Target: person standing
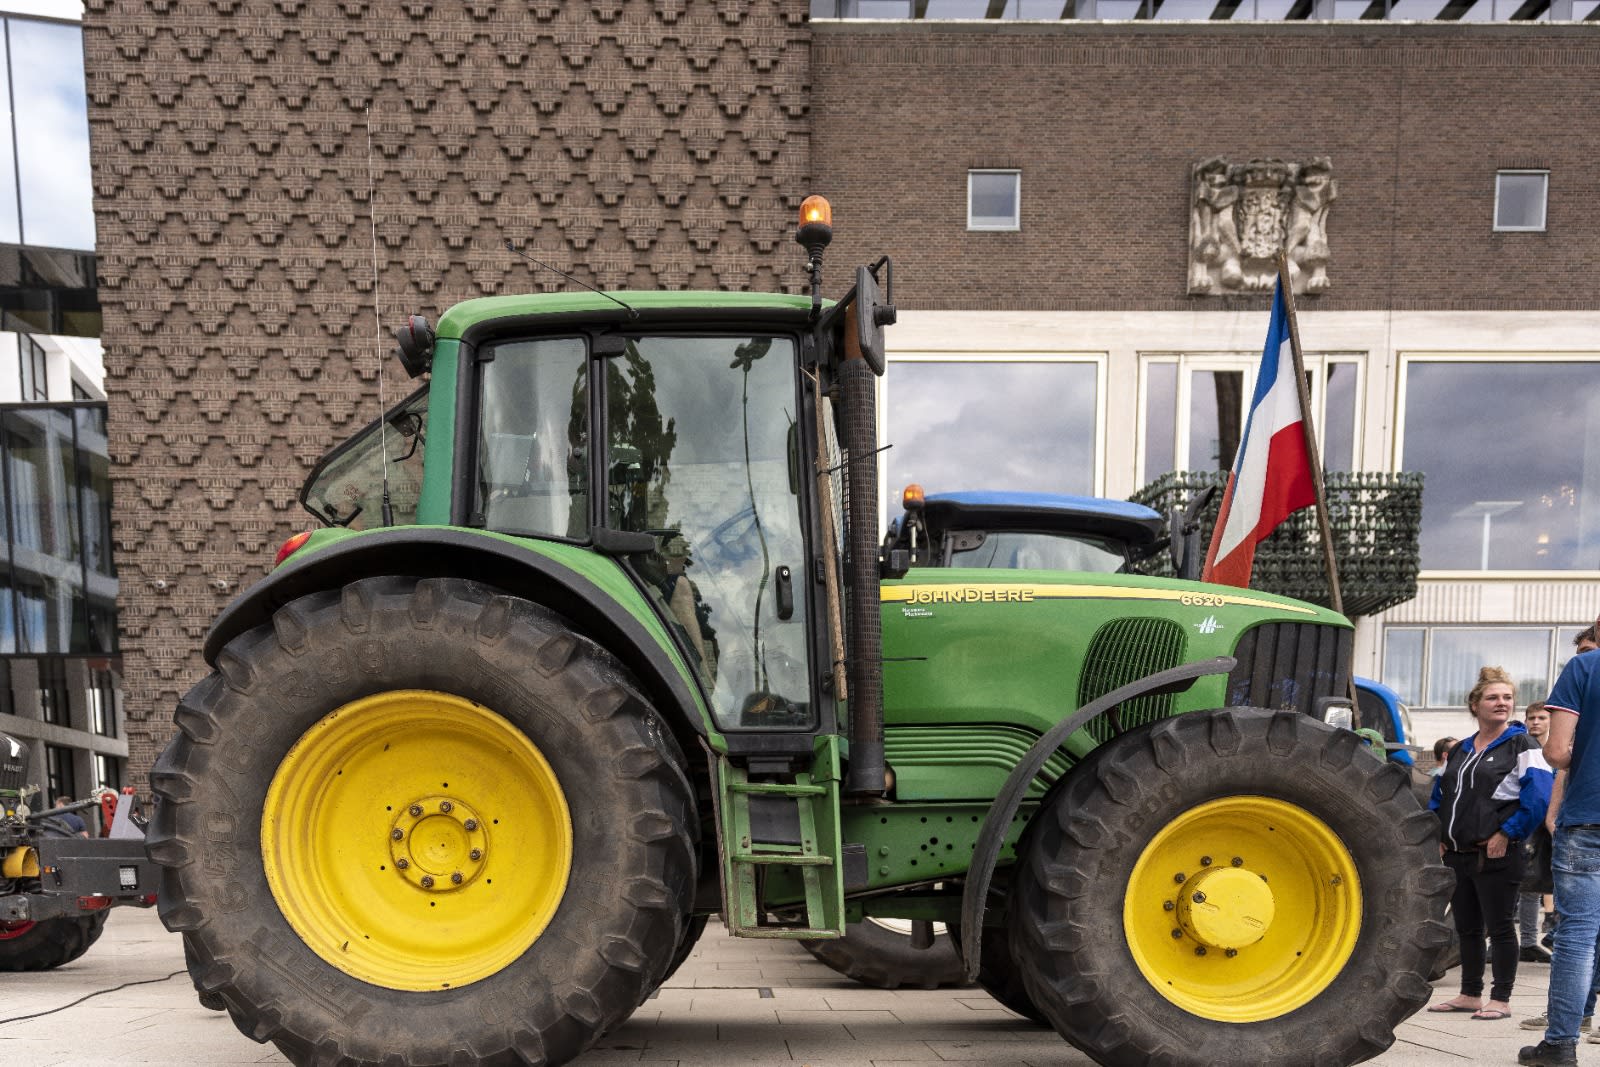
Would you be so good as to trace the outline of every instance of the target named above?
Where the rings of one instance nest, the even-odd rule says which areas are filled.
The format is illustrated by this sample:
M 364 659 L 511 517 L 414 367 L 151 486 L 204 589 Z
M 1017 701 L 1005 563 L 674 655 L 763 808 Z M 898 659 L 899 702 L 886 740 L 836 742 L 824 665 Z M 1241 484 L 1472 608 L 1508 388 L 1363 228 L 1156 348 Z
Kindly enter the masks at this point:
M 1519 962 L 1549 963 L 1550 953 L 1539 943 L 1544 894 L 1550 890 L 1549 848 L 1550 837 L 1542 822 L 1526 841 L 1525 872 L 1519 899 L 1518 921 L 1520 950 Z M 1528 734 L 1542 746 L 1548 730 L 1549 714 L 1543 702 L 1532 702 L 1525 709 L 1524 721 Z
M 1467 701 L 1478 728 L 1451 751 L 1444 773 L 1436 780 L 1430 805 L 1441 821 L 1443 862 L 1457 875 L 1451 906 L 1461 948 L 1461 984 L 1459 996 L 1427 1009 L 1431 1012 L 1469 1012 L 1475 1020 L 1507 1020 L 1519 955 L 1514 916 L 1523 864 L 1522 842 L 1543 822 L 1554 778 L 1539 746 L 1520 723 L 1512 721 L 1515 689 L 1510 677 L 1501 667 L 1483 667 Z M 1493 982 L 1487 1003 L 1483 998 L 1486 932 L 1490 943 Z
M 1585 1003 L 1596 980 L 1596 941 L 1600 936 L 1600 750 L 1595 741 L 1600 721 L 1600 649 L 1577 654 L 1565 665 L 1545 705 L 1552 715 L 1545 750 L 1551 765 L 1566 772 L 1552 849 L 1552 864 L 1558 921 L 1550 976 L 1546 1032 L 1538 1045 L 1521 1048 L 1517 1062 L 1528 1067 L 1553 1067 L 1576 1064 L 1576 1046 Z

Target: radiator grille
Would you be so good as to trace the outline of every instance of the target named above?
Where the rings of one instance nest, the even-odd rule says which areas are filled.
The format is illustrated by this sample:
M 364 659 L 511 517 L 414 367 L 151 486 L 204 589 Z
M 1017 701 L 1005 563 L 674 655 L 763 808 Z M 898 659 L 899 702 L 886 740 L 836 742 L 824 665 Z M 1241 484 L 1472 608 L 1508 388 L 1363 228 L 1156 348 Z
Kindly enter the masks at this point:
M 1312 623 L 1266 623 L 1248 630 L 1241 638 L 1234 653 L 1238 663 L 1228 679 L 1227 705 L 1293 709 L 1316 716 L 1319 697 L 1348 696 L 1353 632 L 1347 629 Z
M 1152 673 L 1180 665 L 1184 660 L 1185 632 L 1179 624 L 1170 620 L 1151 618 L 1117 619 L 1102 626 L 1091 639 L 1080 682 L 1078 701 L 1080 707 L 1121 686 L 1138 680 Z M 1121 725 L 1126 729 L 1156 721 L 1172 714 L 1173 694 L 1137 698 L 1121 706 Z M 1110 740 L 1114 732 L 1108 715 L 1101 715 L 1085 727 L 1099 743 Z

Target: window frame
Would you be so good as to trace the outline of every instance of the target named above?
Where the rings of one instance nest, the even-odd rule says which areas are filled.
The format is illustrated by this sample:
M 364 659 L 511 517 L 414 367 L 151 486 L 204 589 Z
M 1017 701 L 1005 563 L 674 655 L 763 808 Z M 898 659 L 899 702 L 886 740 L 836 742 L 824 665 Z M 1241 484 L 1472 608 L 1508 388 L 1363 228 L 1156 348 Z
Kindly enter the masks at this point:
M 1492 232 L 1524 233 L 1547 233 L 1551 170 L 1535 168 L 1502 168 L 1495 171 L 1493 219 Z M 1543 178 L 1538 225 L 1526 226 L 1503 224 L 1500 219 L 1502 178 L 1507 176 L 1538 176 Z
M 1057 363 L 1090 364 L 1095 368 L 1092 495 L 1104 497 L 1106 477 L 1106 444 L 1108 413 L 1107 397 L 1109 369 L 1109 353 L 1089 351 L 998 350 L 990 351 L 918 351 L 888 352 L 887 363 L 985 364 L 1006 363 Z M 900 501 L 893 495 L 903 488 L 887 485 L 888 455 L 880 451 L 878 462 L 880 536 L 884 533 L 891 515 L 900 512 Z M 877 418 L 880 440 L 893 443 L 893 436 L 888 379 L 887 371 L 877 382 Z M 933 492 L 941 491 L 940 487 L 924 487 Z
M 1021 232 L 1021 178 L 1022 172 L 1020 168 L 967 168 L 967 223 L 966 228 L 968 232 Z M 973 175 L 1010 175 L 1015 179 L 1013 184 L 1014 196 L 1012 222 L 1002 225 L 975 222 L 973 210 Z M 998 216 L 981 216 L 985 218 L 992 218 Z
M 1154 480 L 1145 476 L 1148 452 L 1150 367 L 1161 364 L 1177 366 L 1175 401 L 1177 406 L 1170 471 L 1208 469 L 1195 466 L 1192 457 L 1188 455 L 1192 400 L 1189 371 L 1243 371 L 1241 427 L 1254 391 L 1262 360 L 1261 352 L 1194 351 L 1139 351 L 1138 356 L 1134 469 L 1140 486 Z M 1366 413 L 1363 400 L 1367 386 L 1367 352 L 1333 349 L 1325 351 L 1303 353 L 1304 364 L 1311 379 L 1310 400 L 1319 457 L 1325 453 L 1327 425 L 1327 368 L 1330 363 L 1352 364 L 1356 370 L 1351 470 L 1363 470 L 1363 447 Z
M 1393 355 L 1395 363 L 1395 383 L 1391 472 L 1404 471 L 1404 447 L 1407 430 L 1407 406 L 1411 365 L 1418 363 L 1592 363 L 1600 371 L 1600 350 L 1561 352 L 1498 351 L 1494 352 L 1465 352 L 1450 350 L 1421 350 L 1411 351 L 1396 349 Z M 1509 579 L 1552 581 L 1600 579 L 1600 569 L 1538 570 L 1492 569 L 1487 570 L 1429 569 L 1424 567 L 1419 573 L 1419 579 L 1468 579 L 1478 581 Z
M 1465 705 L 1435 705 L 1427 702 L 1433 685 L 1434 635 L 1442 631 L 1523 631 L 1544 633 L 1547 637 L 1547 679 L 1540 688 L 1547 694 L 1559 673 L 1560 667 L 1572 654 L 1572 635 L 1584 627 L 1567 624 L 1543 624 L 1512 622 L 1467 622 L 1443 624 L 1407 621 L 1383 624 L 1377 642 L 1379 657 L 1379 680 L 1394 689 L 1389 670 L 1389 633 L 1397 631 L 1421 631 L 1423 635 L 1421 659 L 1419 669 L 1419 690 L 1414 701 L 1408 700 L 1406 693 L 1401 693 L 1401 699 L 1411 711 L 1430 713 L 1457 711 L 1465 712 Z M 1525 709 L 1525 703 L 1518 698 L 1519 713 Z M 1529 680 L 1517 678 L 1519 688 Z

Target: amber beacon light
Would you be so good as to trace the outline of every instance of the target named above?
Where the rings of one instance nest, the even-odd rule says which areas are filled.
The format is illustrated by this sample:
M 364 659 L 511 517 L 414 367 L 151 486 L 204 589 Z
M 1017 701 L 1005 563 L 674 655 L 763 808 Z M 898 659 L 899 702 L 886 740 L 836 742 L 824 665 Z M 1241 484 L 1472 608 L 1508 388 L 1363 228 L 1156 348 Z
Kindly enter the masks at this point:
M 832 240 L 832 225 L 831 206 L 826 198 L 819 195 L 812 195 L 805 198 L 801 204 L 799 223 L 795 236 L 798 243 L 806 250 L 808 257 L 808 269 L 811 276 L 814 313 L 820 312 L 821 267 L 822 253 Z

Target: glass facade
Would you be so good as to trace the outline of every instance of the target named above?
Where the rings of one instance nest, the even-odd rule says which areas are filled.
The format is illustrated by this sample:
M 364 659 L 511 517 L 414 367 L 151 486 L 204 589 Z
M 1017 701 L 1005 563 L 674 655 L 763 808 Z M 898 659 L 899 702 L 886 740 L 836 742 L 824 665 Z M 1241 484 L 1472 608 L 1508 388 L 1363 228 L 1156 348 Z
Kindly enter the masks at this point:
M 1558 673 L 1573 653 L 1572 639 L 1581 627 L 1479 626 L 1391 626 L 1384 630 L 1382 681 L 1398 693 L 1403 701 L 1415 708 L 1449 710 L 1466 708 L 1466 700 L 1482 666 L 1503 666 L 1515 682 L 1517 708 L 1545 699 Z
M 886 412 L 883 430 L 886 470 L 885 489 L 892 504 L 906 484 L 916 481 L 929 493 L 981 489 L 1093 494 L 1099 462 L 1099 364 L 1086 361 L 1046 360 L 1023 362 L 998 359 L 921 361 L 908 359 L 889 362 L 885 386 Z
M 12 231 L 0 210 L 0 240 L 46 248 L 92 250 L 95 246 L 82 31 L 76 24 L 7 16 L 3 21 L 10 124 L 8 147 L 15 145 L 10 184 L 13 196 L 9 206 L 16 224 Z
M 1600 362 L 1414 358 L 1403 365 L 1404 411 L 1400 468 L 1426 472 L 1422 540 L 1423 570 L 1519 571 L 1600 570 Z
M 110 539 L 110 470 L 103 403 L 0 406 L 0 465 L 6 504 L 0 551 L 0 654 L 105 655 L 117 652 L 115 618 L 116 581 Z

